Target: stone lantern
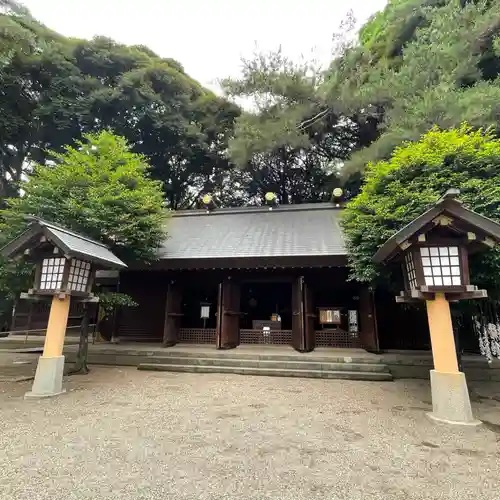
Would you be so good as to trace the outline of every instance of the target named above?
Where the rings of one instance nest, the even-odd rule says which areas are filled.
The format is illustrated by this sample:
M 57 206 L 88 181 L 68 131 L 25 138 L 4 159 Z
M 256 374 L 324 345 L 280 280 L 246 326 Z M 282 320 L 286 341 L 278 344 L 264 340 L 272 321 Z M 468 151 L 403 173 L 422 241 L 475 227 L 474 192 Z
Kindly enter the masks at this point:
M 450 190 L 435 205 L 394 235 L 378 250 L 373 259 L 375 263 L 401 262 L 406 287 L 396 298 L 396 302 L 426 302 L 434 365 L 431 376 L 433 411 L 429 416 L 433 419 L 450 423 L 467 424 L 478 424 L 473 418 L 465 375 L 459 371 L 449 302 L 467 299 L 478 299 L 487 297 L 487 291 L 479 289 L 471 283 L 468 260 L 471 253 L 491 248 L 500 243 L 500 224 L 467 209 L 456 198 L 459 194 L 459 190 Z
M 26 292 L 21 294 L 22 299 L 40 300 L 47 299 L 52 300 L 43 354 L 39 359 L 32 390 L 26 397 L 47 397 L 63 393 L 62 380 L 64 365 L 63 347 L 71 300 L 90 302 L 97 302 L 91 291 L 96 271 L 103 269 L 120 269 L 126 267 L 105 245 L 55 224 L 34 218 L 24 232 L 1 249 L 2 256 L 9 258 L 24 258 L 35 265 L 34 285 Z

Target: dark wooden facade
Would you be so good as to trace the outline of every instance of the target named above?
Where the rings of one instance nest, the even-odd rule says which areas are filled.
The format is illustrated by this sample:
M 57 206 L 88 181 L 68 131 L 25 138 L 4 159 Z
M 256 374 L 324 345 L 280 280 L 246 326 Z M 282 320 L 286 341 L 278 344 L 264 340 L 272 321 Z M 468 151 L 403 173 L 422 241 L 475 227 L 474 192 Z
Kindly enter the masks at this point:
M 347 272 L 345 268 L 287 268 L 281 269 L 214 270 L 178 271 L 132 271 L 122 273 L 120 280 L 120 291 L 131 295 L 140 306 L 122 310 L 117 318 L 116 335 L 123 341 L 147 341 L 162 342 L 165 347 L 181 343 L 206 343 L 220 349 L 230 349 L 244 343 L 289 345 L 300 352 L 312 351 L 316 346 L 327 347 L 363 347 L 375 353 L 379 348 L 375 309 L 372 293 L 364 286 L 347 281 Z M 320 306 L 341 309 L 343 322 L 338 326 L 324 327 L 318 323 L 318 310 Z M 281 320 L 276 327 L 268 329 L 251 327 L 269 320 L 272 312 L 279 313 Z M 349 310 L 357 311 L 358 331 L 349 331 L 347 314 Z M 210 305 L 210 317 L 204 320 L 198 317 L 201 303 Z
M 158 342 L 167 347 L 182 343 L 201 343 L 227 349 L 239 344 L 268 344 L 289 345 L 304 351 L 320 347 L 362 347 L 372 352 L 394 349 L 431 349 L 425 307 L 395 304 L 393 292 L 378 290 L 375 294 L 361 285 L 347 281 L 346 268 L 326 268 L 321 269 L 253 270 L 226 272 L 221 270 L 199 271 L 138 271 L 122 272 L 120 279 L 120 290 L 131 295 L 139 305 L 135 308 L 124 308 L 118 312 L 115 328 L 116 336 L 125 342 Z M 283 304 L 290 303 L 290 324 L 284 323 L 281 330 L 274 330 L 270 336 L 255 331 L 246 319 L 245 311 L 234 297 L 247 283 L 258 283 L 265 289 L 267 283 L 282 283 L 290 290 L 280 299 Z M 18 301 L 11 328 L 20 332 L 35 330 L 42 334 L 48 322 L 49 302 Z M 334 306 L 342 308 L 344 313 L 349 309 L 358 310 L 360 332 L 355 336 L 349 335 L 344 314 L 341 328 L 322 328 L 317 323 L 317 309 L 321 306 Z M 75 302 L 71 307 L 69 325 L 77 332 L 82 318 L 81 304 Z M 199 311 L 199 303 L 207 298 L 211 304 L 211 317 L 205 325 L 196 315 Z M 218 299 L 223 288 L 228 296 L 222 310 L 222 321 L 218 324 L 219 311 L 214 309 L 220 303 Z M 186 302 L 186 294 L 191 295 L 191 303 Z M 107 331 L 105 337 L 110 337 L 112 333 Z M 223 280 L 232 275 L 232 280 Z M 193 295 L 193 289 L 200 292 Z M 113 326 L 106 324 L 106 330 Z

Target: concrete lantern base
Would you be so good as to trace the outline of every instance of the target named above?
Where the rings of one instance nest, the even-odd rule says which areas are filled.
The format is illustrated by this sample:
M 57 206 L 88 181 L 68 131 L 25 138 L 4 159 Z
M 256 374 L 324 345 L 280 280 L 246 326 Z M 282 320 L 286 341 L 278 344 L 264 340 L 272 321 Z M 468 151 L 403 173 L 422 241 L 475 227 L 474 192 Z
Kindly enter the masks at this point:
M 450 373 L 431 370 L 430 375 L 433 409 L 432 413 L 428 413 L 429 418 L 435 421 L 451 424 L 472 426 L 481 425 L 480 421 L 473 418 L 472 410 L 465 375 L 461 372 Z
M 37 399 L 51 397 L 59 395 L 65 392 L 65 391 L 62 387 L 65 357 L 61 355 L 62 356 L 50 357 L 46 357 L 42 356 L 39 358 L 36 372 L 31 392 L 25 393 L 25 399 Z

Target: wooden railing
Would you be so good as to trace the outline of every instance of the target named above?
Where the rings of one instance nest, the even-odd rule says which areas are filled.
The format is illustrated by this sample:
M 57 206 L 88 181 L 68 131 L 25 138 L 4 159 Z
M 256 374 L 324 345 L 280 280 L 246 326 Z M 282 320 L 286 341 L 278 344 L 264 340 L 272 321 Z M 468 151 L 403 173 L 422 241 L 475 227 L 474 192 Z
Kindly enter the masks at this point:
M 254 329 L 240 329 L 240 344 L 247 344 L 291 345 L 292 341 L 292 330 L 274 330 L 266 331 Z M 341 329 L 324 329 L 315 331 L 316 337 L 316 347 L 335 347 L 339 348 L 360 347 L 360 343 L 358 334 L 353 334 Z M 215 344 L 216 340 L 216 328 L 181 328 L 179 334 L 179 343 L 204 344 Z
M 324 329 L 316 331 L 316 347 L 330 347 L 347 348 L 360 347 L 360 342 L 358 333 L 350 333 L 341 329 Z
M 179 343 L 205 344 L 215 344 L 216 340 L 216 328 L 181 328 L 179 332 Z
M 271 330 L 264 332 L 263 330 L 243 329 L 240 332 L 240 340 L 241 344 L 282 344 L 290 345 L 292 340 L 292 330 Z

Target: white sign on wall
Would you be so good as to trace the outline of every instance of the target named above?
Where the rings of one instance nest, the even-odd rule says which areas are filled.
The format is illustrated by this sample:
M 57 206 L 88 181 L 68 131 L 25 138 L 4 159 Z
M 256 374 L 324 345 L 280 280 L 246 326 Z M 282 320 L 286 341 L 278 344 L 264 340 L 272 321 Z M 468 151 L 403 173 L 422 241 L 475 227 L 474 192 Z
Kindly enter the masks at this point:
M 358 311 L 356 310 L 349 310 L 348 313 L 348 327 L 349 333 L 357 333 L 359 332 L 358 319 Z
M 204 319 L 208 319 L 210 316 L 210 306 L 208 305 L 202 305 L 201 307 L 201 311 L 200 318 Z

